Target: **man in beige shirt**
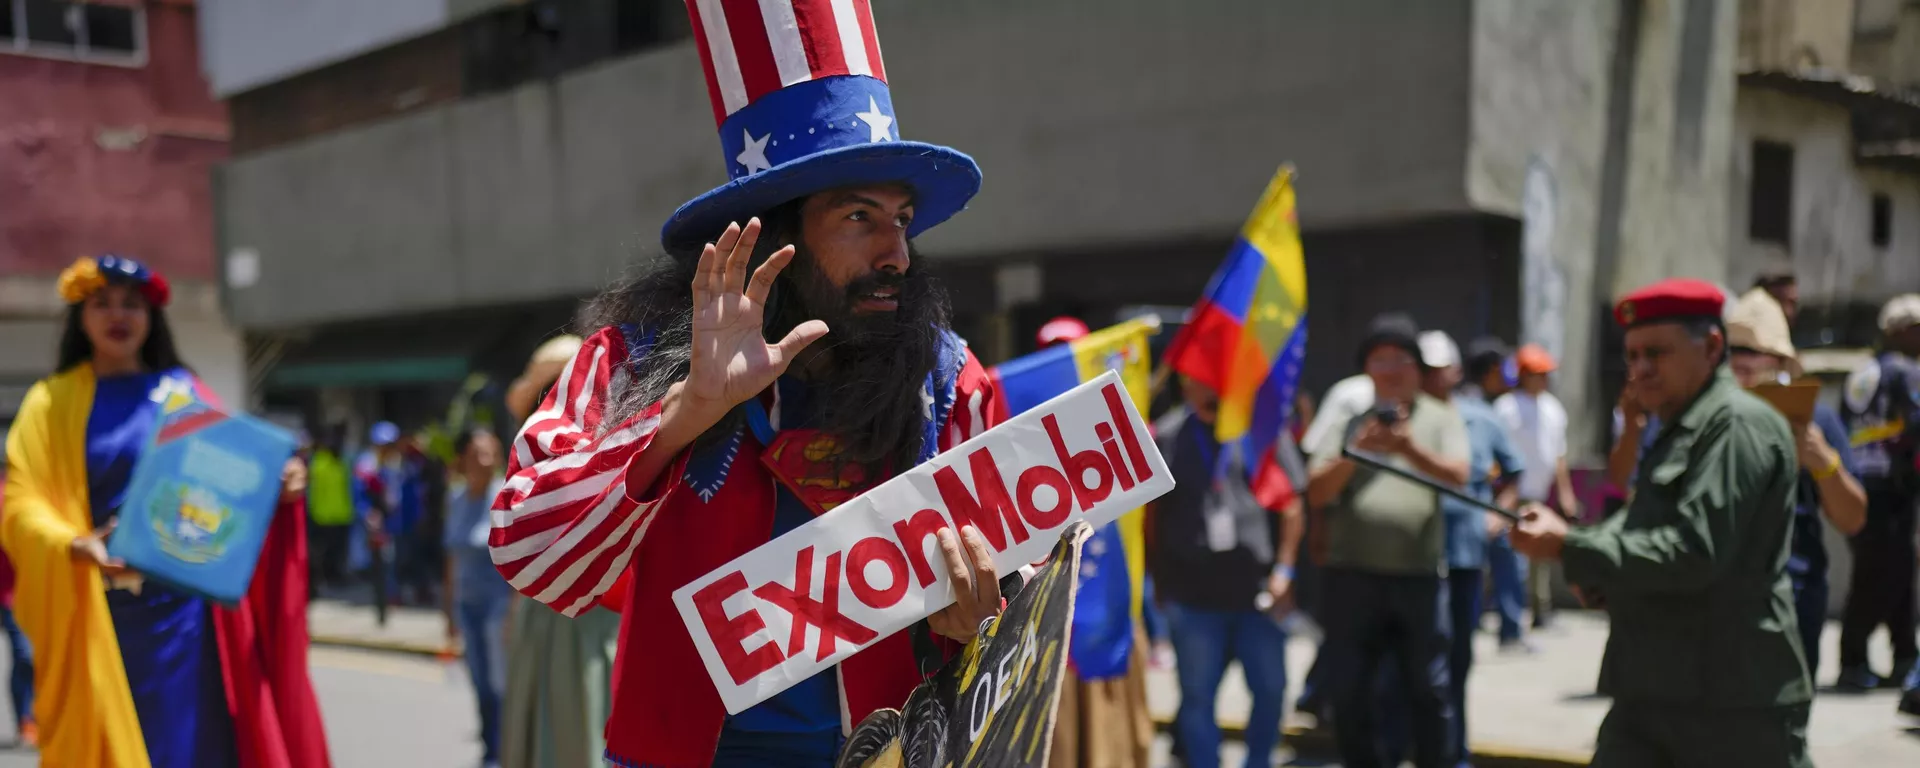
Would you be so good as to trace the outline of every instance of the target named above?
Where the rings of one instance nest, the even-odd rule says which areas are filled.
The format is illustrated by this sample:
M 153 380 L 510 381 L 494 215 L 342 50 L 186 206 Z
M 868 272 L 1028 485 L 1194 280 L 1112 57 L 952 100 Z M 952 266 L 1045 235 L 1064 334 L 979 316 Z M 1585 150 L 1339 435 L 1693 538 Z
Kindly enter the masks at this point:
M 1313 505 L 1324 508 L 1328 531 L 1324 601 L 1340 609 L 1326 612 L 1329 693 L 1336 713 L 1335 728 L 1343 765 L 1370 766 L 1380 763 L 1375 728 L 1375 680 L 1383 661 L 1390 656 L 1402 671 L 1427 670 L 1425 675 L 1402 675 L 1402 698 L 1411 705 L 1415 763 L 1422 768 L 1453 768 L 1461 745 L 1452 744 L 1448 662 L 1451 623 L 1443 610 L 1445 518 L 1434 490 L 1362 467 L 1342 456 L 1344 446 L 1381 455 L 1393 463 L 1460 486 L 1469 475 L 1470 444 L 1464 423 L 1455 407 L 1422 393 L 1418 327 L 1404 314 L 1377 317 L 1360 350 L 1360 363 L 1375 386 L 1375 406 L 1312 446 L 1309 494 Z

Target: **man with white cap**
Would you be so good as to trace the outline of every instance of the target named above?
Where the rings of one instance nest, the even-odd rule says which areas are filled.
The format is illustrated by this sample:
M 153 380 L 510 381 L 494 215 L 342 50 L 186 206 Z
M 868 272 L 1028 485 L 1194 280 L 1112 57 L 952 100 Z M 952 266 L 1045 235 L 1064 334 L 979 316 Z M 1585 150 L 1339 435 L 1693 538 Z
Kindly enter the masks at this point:
M 1855 560 L 1851 590 L 1844 615 L 1840 649 L 1842 670 L 1839 686 L 1846 689 L 1868 689 L 1884 682 L 1867 667 L 1867 637 L 1882 623 L 1889 629 L 1895 664 L 1889 682 L 1911 676 L 1920 653 L 1915 640 L 1915 517 L 1920 495 L 1920 369 L 1920 293 L 1896 297 L 1885 305 L 1878 320 L 1884 341 L 1879 355 L 1851 374 L 1845 388 L 1844 417 L 1868 500 L 1865 527 L 1851 541 Z
M 1491 518 L 1483 511 L 1451 498 L 1440 500 L 1445 519 L 1448 598 L 1452 632 L 1449 659 L 1454 741 L 1463 767 L 1468 756 L 1465 700 L 1466 677 L 1473 663 L 1473 638 L 1479 625 L 1489 537 L 1505 530 L 1501 520 Z M 1522 475 L 1523 461 L 1500 419 L 1483 399 L 1454 395 L 1462 380 L 1462 368 L 1458 346 L 1445 332 L 1436 330 L 1423 333 L 1419 339 L 1424 366 L 1423 391 L 1437 400 L 1452 404 L 1458 411 L 1466 429 L 1470 448 L 1469 473 L 1465 489 L 1471 494 L 1513 509 L 1518 499 L 1517 479 Z

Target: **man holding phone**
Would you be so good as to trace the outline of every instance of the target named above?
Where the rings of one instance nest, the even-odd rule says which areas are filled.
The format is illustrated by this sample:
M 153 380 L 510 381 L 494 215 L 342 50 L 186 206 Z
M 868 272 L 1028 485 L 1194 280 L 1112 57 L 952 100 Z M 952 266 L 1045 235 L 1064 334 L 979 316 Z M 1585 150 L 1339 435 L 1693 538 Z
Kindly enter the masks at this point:
M 1467 482 L 1471 447 L 1464 423 L 1455 407 L 1423 393 L 1419 328 L 1406 314 L 1386 314 L 1375 319 L 1359 351 L 1359 361 L 1375 388 L 1375 406 L 1312 447 L 1309 494 L 1313 505 L 1325 508 L 1329 535 L 1325 575 L 1325 601 L 1342 609 L 1327 612 L 1326 643 L 1336 735 L 1343 764 L 1356 767 L 1383 765 L 1380 743 L 1375 736 L 1374 680 L 1385 658 L 1397 665 L 1405 699 L 1411 706 L 1415 764 L 1424 768 L 1452 768 L 1460 745 L 1454 744 L 1449 671 L 1450 623 L 1444 610 L 1445 522 L 1437 492 L 1412 482 L 1358 466 L 1341 455 L 1345 446 L 1387 457 L 1392 463 L 1457 485 Z

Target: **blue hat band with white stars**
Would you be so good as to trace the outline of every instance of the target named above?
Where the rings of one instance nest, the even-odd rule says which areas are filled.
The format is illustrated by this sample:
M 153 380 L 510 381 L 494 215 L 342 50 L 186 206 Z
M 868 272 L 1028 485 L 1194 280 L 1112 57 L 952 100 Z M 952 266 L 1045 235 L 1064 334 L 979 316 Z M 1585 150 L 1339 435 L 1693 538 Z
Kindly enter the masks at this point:
M 798 83 L 766 95 L 725 119 L 719 131 L 729 179 L 739 179 L 832 149 L 897 140 L 889 88 L 884 82 L 870 76 L 844 75 Z
M 833 189 L 881 184 L 902 184 L 912 191 L 914 212 L 906 235 L 912 238 L 958 213 L 981 188 L 981 172 L 972 158 L 947 146 L 900 140 L 887 83 L 868 75 L 841 75 L 796 83 L 765 95 L 725 118 L 719 131 L 728 181 L 682 205 L 663 225 L 661 240 L 670 253 L 693 258 L 731 223 L 740 223 L 793 200 Z

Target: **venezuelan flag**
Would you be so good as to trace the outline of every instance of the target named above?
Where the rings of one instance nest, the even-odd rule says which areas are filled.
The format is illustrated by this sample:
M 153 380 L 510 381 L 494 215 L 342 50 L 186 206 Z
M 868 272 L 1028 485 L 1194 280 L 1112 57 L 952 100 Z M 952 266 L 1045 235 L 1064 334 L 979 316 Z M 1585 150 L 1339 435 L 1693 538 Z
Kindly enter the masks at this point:
M 1290 414 L 1305 353 L 1307 304 L 1305 267 L 1296 218 L 1291 166 L 1278 170 L 1227 256 L 1166 353 L 1168 367 L 1214 389 L 1219 395 L 1219 412 L 1215 424 L 1216 439 L 1223 445 L 1242 440 L 1248 456 L 1261 456 L 1276 443 Z
M 1140 614 L 1144 562 L 1143 511 L 1133 510 L 1096 532 L 1083 549 L 1069 655 L 1081 680 L 1096 680 L 1125 674 L 1133 640 L 1133 627 Z M 1141 415 L 1146 415 L 1152 374 L 1148 339 L 1160 329 L 1156 318 L 1124 322 L 1089 334 L 1078 340 L 1014 359 L 991 370 L 1003 412 L 996 415 L 1002 420 L 1035 407 L 1108 370 L 1117 371 Z

